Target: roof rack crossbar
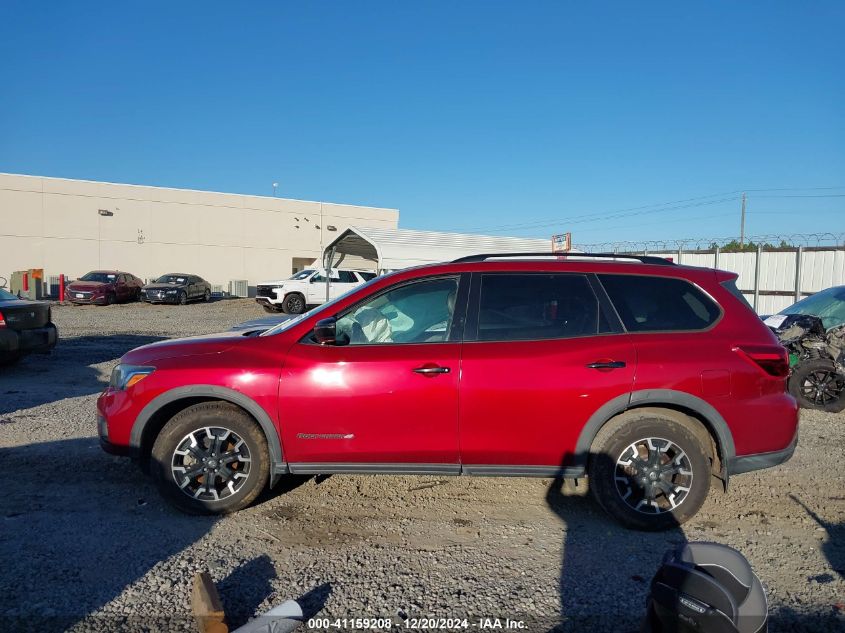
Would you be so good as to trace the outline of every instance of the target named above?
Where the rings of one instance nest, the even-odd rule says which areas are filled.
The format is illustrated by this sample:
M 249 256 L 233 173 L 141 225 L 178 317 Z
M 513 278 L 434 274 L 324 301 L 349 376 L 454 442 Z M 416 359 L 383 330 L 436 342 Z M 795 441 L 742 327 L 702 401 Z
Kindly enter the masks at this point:
M 664 258 L 655 256 L 622 254 L 610 253 L 564 253 L 556 252 L 516 252 L 514 253 L 493 253 L 472 255 L 459 258 L 452 261 L 452 263 L 463 263 L 480 262 L 495 258 L 522 257 L 537 257 L 541 256 L 550 257 L 583 258 L 614 259 L 628 259 L 637 261 L 648 264 L 675 266 L 674 262 L 668 260 Z

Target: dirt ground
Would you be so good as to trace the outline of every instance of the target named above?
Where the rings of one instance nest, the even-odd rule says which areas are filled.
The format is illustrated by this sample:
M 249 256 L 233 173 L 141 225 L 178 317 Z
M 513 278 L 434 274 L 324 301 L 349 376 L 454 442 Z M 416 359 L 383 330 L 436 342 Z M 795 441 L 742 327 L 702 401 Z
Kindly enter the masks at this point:
M 102 453 L 96 439 L 94 403 L 118 357 L 128 349 L 159 339 L 220 330 L 264 313 L 250 300 L 229 300 L 188 306 L 53 307 L 62 340 L 51 356 L 31 356 L 16 367 L 0 371 L 0 471 L 4 476 L 0 510 L 0 611 L 4 630 L 49 631 L 196 630 L 188 612 L 192 574 L 207 569 L 217 582 L 231 622 L 236 625 L 288 598 L 302 598 L 307 607 L 333 618 L 392 618 L 393 629 L 406 628 L 422 617 L 467 618 L 470 630 L 483 618 L 520 620 L 528 631 L 569 630 L 635 631 L 639 625 L 649 581 L 666 550 L 684 541 L 715 541 L 735 547 L 747 556 L 767 590 L 773 631 L 844 630 L 845 613 L 845 415 L 804 413 L 799 447 L 793 459 L 782 467 L 735 477 L 727 494 L 714 486 L 703 510 L 680 530 L 657 534 L 632 533 L 616 525 L 585 495 L 586 483 L 562 490 L 545 479 L 385 476 L 333 476 L 326 478 L 292 478 L 245 511 L 222 518 L 188 517 L 166 507 L 146 477 L 129 461 Z

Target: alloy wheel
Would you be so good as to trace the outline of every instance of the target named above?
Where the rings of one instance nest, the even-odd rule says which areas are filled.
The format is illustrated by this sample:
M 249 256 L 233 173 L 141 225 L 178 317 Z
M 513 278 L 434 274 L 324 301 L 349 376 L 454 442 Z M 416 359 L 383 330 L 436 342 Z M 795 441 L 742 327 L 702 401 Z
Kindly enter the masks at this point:
M 251 467 L 251 456 L 247 445 L 243 438 L 232 431 L 221 427 L 205 427 L 188 433 L 179 443 L 173 453 L 171 469 L 174 480 L 183 493 L 194 499 L 205 501 L 217 501 L 236 494 L 248 479 Z
M 809 401 L 817 405 L 825 406 L 835 402 L 841 399 L 845 390 L 845 379 L 839 374 L 833 371 L 819 370 L 808 374 L 801 386 L 802 395 Z
M 615 483 L 617 492 L 625 503 L 636 511 L 648 514 L 660 514 L 673 511 L 682 504 L 690 492 L 693 481 L 692 463 L 686 453 L 676 443 L 660 438 L 651 437 L 637 440 L 624 449 L 617 459 L 615 471 Z

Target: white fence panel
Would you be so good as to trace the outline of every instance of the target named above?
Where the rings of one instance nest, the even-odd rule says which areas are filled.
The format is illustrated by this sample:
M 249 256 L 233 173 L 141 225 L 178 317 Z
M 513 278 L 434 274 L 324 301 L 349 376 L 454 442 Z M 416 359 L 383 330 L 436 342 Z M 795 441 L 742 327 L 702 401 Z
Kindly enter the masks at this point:
M 760 276 L 760 291 L 781 291 L 794 290 L 795 284 L 796 252 L 767 252 L 763 251 L 761 255 Z M 750 253 L 753 259 L 757 253 Z
M 681 259 L 681 263 L 685 265 L 701 267 L 714 267 L 715 261 L 715 256 L 711 253 L 684 253 Z
M 825 250 L 823 251 L 808 251 L 804 253 L 802 261 L 801 282 L 801 289 L 805 292 L 816 292 L 832 286 L 845 284 L 845 250 Z
M 725 270 L 737 273 L 739 277 L 737 281 L 737 287 L 744 291 L 753 290 L 755 277 L 755 253 L 720 253 L 719 269 Z

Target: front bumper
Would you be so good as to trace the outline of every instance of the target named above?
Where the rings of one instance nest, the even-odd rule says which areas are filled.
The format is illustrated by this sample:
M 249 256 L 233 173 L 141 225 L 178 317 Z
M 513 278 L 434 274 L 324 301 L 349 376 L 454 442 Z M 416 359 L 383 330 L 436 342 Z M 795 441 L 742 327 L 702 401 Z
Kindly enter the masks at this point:
M 105 418 L 99 414 L 97 417 L 97 423 L 99 442 L 102 449 L 109 454 L 121 456 L 128 456 L 130 453 L 130 447 L 127 446 L 117 445 L 109 441 L 108 432 L 108 427 Z
M 105 295 L 100 295 L 84 298 L 75 297 L 73 293 L 66 293 L 66 298 L 69 302 L 80 305 L 106 305 L 107 300 Z
M 796 449 L 798 442 L 798 434 L 796 430 L 794 438 L 788 446 L 781 450 L 771 452 L 737 456 L 730 459 L 727 465 L 727 471 L 729 475 L 735 475 L 776 466 L 784 463 L 792 457 Z
M 54 324 L 51 323 L 44 327 L 21 330 L 15 330 L 8 328 L 0 328 L 0 352 L 9 353 L 49 353 L 56 345 L 58 338 L 58 331 Z
M 178 294 L 170 296 L 150 296 L 142 294 L 141 296 L 141 300 L 148 303 L 155 304 L 177 304 L 179 300 L 178 299 Z

